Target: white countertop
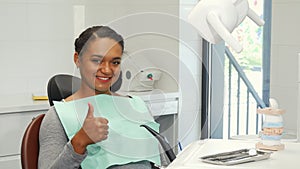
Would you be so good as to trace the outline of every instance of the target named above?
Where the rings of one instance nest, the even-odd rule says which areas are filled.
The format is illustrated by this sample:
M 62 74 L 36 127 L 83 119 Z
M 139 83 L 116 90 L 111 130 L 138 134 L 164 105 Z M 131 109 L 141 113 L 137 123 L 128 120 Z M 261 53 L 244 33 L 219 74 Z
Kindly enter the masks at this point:
M 203 156 L 230 151 L 246 148 L 254 148 L 257 141 L 239 140 L 231 140 L 211 139 L 206 140 L 200 140 L 192 143 L 186 147 L 183 151 L 179 153 L 177 157 L 166 169 L 193 169 L 197 168 L 206 169 L 212 169 L 216 168 L 223 169 L 244 169 L 249 168 L 264 169 L 298 169 L 300 165 L 300 159 L 299 161 L 300 151 L 300 143 L 292 142 L 283 142 L 285 145 L 285 149 L 280 151 L 276 151 L 271 154 L 270 158 L 265 160 L 235 165 L 230 166 L 226 166 L 210 164 L 202 162 L 199 158 Z
M 32 111 L 44 110 L 48 110 L 50 106 L 48 100 L 44 101 L 36 101 L 32 100 L 32 94 L 18 94 L 14 95 L 0 95 L 0 114 L 9 113 L 21 112 Z M 139 96 L 145 101 L 155 100 L 159 101 L 176 100 L 177 100 L 179 96 L 178 92 L 164 93 L 158 93 L 154 91 L 151 91 L 147 92 L 117 92 L 121 94 L 135 95 Z
M 15 95 L 0 95 L 0 114 L 7 113 L 22 112 L 31 111 L 44 110 L 48 110 L 50 106 L 48 100 L 42 101 L 36 101 L 32 100 L 32 95 L 30 94 L 17 94 Z
M 123 95 L 134 95 L 139 96 L 145 101 L 154 100 L 161 101 L 174 100 L 178 100 L 179 96 L 179 92 L 166 92 L 166 93 L 154 90 L 155 91 L 138 92 L 128 92 L 120 91 L 116 92 L 119 93 Z

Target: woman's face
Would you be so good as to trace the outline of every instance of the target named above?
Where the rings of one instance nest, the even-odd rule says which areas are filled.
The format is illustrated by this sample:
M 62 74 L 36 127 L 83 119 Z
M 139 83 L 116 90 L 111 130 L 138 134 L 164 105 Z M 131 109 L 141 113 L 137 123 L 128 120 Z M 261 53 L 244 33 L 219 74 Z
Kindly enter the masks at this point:
M 84 52 L 81 57 L 76 60 L 75 56 L 75 61 L 80 70 L 82 81 L 82 87 L 88 90 L 93 90 L 97 94 L 110 94 L 110 87 L 117 79 L 119 75 L 120 71 L 120 66 L 122 54 L 122 49 L 121 45 L 114 40 L 109 38 L 97 38 L 89 43 L 88 46 Z

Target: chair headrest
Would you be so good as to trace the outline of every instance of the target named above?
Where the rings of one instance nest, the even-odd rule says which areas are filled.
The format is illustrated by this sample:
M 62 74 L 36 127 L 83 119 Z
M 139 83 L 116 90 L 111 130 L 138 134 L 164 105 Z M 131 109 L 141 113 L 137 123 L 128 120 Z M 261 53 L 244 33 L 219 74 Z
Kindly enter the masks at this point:
M 74 93 L 80 88 L 81 80 L 81 79 L 75 76 L 67 74 L 57 74 L 50 78 L 49 82 L 48 80 L 47 91 L 48 97 L 50 106 L 54 106 L 53 101 L 61 101 L 61 100 L 66 98 Z M 119 77 L 115 83 L 111 86 L 111 91 L 114 92 L 118 91 L 121 87 L 122 83 L 122 72 L 121 70 Z

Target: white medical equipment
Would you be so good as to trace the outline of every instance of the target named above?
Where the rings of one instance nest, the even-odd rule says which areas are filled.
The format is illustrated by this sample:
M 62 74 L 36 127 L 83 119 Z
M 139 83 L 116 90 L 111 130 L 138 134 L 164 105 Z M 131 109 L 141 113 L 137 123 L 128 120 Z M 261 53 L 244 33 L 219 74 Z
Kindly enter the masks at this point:
M 155 87 L 155 83 L 160 79 L 162 75 L 162 71 L 150 64 L 152 63 L 144 57 L 138 57 L 132 58 L 132 56 L 128 56 L 123 59 L 122 64 L 122 85 L 120 91 L 131 92 L 139 92 L 150 91 L 154 89 Z
M 223 40 L 229 45 L 237 52 L 240 53 L 243 48 L 235 38 L 231 34 L 232 32 L 245 18 L 247 16 L 259 26 L 263 26 L 264 22 L 253 10 L 249 8 L 248 0 L 200 0 L 200 2 L 195 6 L 191 12 L 188 17 L 188 21 L 198 30 L 200 35 L 206 40 L 211 43 L 215 44 Z

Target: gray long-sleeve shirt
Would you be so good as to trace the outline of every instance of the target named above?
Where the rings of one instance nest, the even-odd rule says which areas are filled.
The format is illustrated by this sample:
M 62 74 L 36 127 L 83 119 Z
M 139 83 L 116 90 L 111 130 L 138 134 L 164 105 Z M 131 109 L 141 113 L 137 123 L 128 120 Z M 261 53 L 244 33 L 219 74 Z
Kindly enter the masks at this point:
M 87 152 L 82 155 L 75 152 L 72 145 L 68 139 L 54 107 L 51 107 L 45 116 L 42 122 L 40 130 L 39 139 L 40 145 L 38 165 L 38 169 L 71 169 L 80 168 L 80 165 L 87 155 Z M 141 161 L 141 162 L 126 164 L 127 165 L 114 166 L 108 167 L 111 169 L 151 169 L 151 164 L 147 161 Z

